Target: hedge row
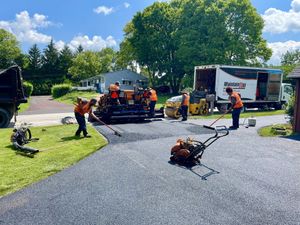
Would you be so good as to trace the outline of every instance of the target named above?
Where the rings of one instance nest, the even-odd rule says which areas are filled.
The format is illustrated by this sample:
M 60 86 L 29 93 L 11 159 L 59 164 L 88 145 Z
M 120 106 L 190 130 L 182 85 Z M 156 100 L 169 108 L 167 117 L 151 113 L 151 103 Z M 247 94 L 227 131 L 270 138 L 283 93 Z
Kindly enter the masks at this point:
M 72 86 L 69 84 L 56 84 L 58 85 L 53 85 L 51 89 L 51 93 L 53 98 L 58 98 L 68 93 L 72 90 Z
M 30 97 L 33 91 L 33 87 L 32 83 L 28 82 L 29 81 L 24 81 L 23 84 L 24 93 L 26 97 Z

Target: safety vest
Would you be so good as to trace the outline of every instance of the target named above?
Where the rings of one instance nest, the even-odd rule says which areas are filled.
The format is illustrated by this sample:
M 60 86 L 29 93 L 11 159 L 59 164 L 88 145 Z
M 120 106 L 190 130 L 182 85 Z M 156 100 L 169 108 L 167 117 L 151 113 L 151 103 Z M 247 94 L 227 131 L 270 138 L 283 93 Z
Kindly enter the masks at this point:
M 189 105 L 190 97 L 189 95 L 185 93 L 186 94 L 183 94 L 184 99 L 182 103 L 183 106 L 188 106 Z
M 114 99 L 119 98 L 119 92 L 118 94 L 119 88 L 120 87 L 114 84 L 111 84 L 109 88 L 110 94 L 112 99 L 113 98 Z
M 232 107 L 235 109 L 241 108 L 243 107 L 243 103 L 240 96 L 237 92 L 233 92 L 230 97 L 230 98 L 234 97 L 236 100 L 236 102 L 234 106 Z M 231 101 L 231 99 L 229 100 Z
M 155 90 L 151 89 L 150 92 L 151 96 L 150 94 L 150 101 L 157 101 L 158 99 L 157 95 Z
M 89 105 L 88 102 L 89 101 L 81 101 L 81 102 L 75 105 L 74 112 L 78 113 L 83 116 L 84 116 L 85 113 L 90 113 L 92 109 Z

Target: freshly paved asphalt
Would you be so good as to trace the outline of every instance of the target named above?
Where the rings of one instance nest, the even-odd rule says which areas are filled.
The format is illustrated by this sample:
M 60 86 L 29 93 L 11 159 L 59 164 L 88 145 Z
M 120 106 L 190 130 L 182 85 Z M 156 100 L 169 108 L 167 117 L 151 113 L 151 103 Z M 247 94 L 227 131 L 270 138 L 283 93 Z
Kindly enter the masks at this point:
M 205 140 L 209 135 L 209 131 L 192 123 L 207 124 L 211 121 L 189 121 L 185 123 L 165 120 L 136 124 L 123 124 L 113 125 L 124 135 L 120 138 L 115 136 L 104 126 L 97 127 L 110 141 L 109 145 L 91 156 L 81 161 L 76 165 L 14 194 L 4 197 L 0 201 L 0 224 L 18 225 L 45 224 L 67 224 L 90 225 L 94 224 L 147 225 L 161 224 L 200 225 L 210 224 L 223 225 L 239 224 L 264 225 L 295 225 L 300 224 L 300 141 L 282 138 L 261 138 L 256 133 L 256 128 L 248 128 L 242 127 L 237 131 L 232 131 L 229 136 L 219 140 L 209 147 L 202 157 L 203 166 L 190 170 L 172 165 L 168 163 L 170 149 L 175 143 L 177 138 L 190 136 L 198 140 Z M 283 116 L 258 118 L 258 125 L 284 122 Z M 218 123 L 229 125 L 229 120 L 223 120 Z

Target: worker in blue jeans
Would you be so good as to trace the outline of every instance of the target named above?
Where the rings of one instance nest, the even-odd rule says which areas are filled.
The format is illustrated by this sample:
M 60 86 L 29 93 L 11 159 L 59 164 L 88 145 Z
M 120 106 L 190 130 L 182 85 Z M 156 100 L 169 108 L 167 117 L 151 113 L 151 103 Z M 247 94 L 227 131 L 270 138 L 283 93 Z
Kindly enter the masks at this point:
M 75 117 L 79 126 L 77 132 L 76 130 L 75 136 L 79 137 L 81 132 L 83 132 L 84 137 L 91 137 L 89 136 L 87 131 L 85 117 L 84 115 L 87 113 L 96 120 L 101 123 L 101 121 L 94 115 L 92 111 L 92 107 L 96 105 L 97 101 L 96 99 L 91 99 L 90 101 L 84 100 L 80 98 L 77 98 L 77 104 L 76 104 L 74 109 Z
M 233 130 L 240 128 L 239 127 L 239 119 L 241 111 L 243 107 L 243 103 L 239 94 L 239 93 L 232 91 L 234 90 L 230 87 L 227 87 L 226 90 L 226 92 L 229 96 L 228 100 L 229 100 L 231 104 L 232 114 L 232 126 L 228 127 Z

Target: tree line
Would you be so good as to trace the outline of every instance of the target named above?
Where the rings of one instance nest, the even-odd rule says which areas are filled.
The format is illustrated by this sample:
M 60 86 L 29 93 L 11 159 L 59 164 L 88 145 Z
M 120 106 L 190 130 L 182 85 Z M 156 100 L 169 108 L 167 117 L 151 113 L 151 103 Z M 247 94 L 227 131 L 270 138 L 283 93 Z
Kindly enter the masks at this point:
M 193 70 L 195 66 L 214 64 L 220 64 L 246 66 L 267 66 L 266 62 L 270 59 L 272 52 L 267 46 L 267 42 L 261 37 L 264 24 L 263 20 L 249 0 L 171 0 L 164 2 L 155 2 L 141 12 L 137 12 L 129 23 L 124 27 L 124 38 L 121 43 L 118 52 L 108 47 L 98 51 L 85 51 L 80 45 L 74 53 L 66 45 L 60 52 L 56 49 L 52 40 L 42 52 L 36 45 L 32 46 L 27 54 L 22 54 L 15 37 L 9 33 L 5 35 L 11 38 L 2 38 L 4 30 L 0 30 L 0 67 L 4 67 L 14 62 L 22 66 L 25 79 L 36 82 L 35 86 L 40 85 L 48 86 L 54 83 L 67 82 L 75 83 L 80 80 L 106 72 L 128 68 L 135 71 L 139 67 L 144 75 L 148 76 L 151 86 L 169 85 L 175 94 L 183 88 L 192 86 L 193 78 Z M 282 64 L 281 66 L 286 76 L 300 61 L 300 51 L 288 52 L 282 56 Z M 7 44 L 2 43 L 7 39 Z

